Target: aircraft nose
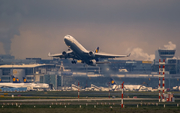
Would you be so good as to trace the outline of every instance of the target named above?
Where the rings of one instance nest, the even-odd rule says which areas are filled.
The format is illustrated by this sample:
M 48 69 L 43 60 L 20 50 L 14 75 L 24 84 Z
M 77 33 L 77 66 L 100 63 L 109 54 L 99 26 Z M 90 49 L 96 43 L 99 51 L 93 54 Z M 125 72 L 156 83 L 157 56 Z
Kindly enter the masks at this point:
M 63 38 L 66 39 L 70 39 L 72 37 L 69 35 L 67 35 Z
M 64 38 L 64 41 L 66 44 L 70 42 L 71 40 L 71 36 L 70 35 L 66 35 Z
M 70 39 L 70 36 L 68 35 L 67 34 L 64 38 L 64 40 L 65 42 Z

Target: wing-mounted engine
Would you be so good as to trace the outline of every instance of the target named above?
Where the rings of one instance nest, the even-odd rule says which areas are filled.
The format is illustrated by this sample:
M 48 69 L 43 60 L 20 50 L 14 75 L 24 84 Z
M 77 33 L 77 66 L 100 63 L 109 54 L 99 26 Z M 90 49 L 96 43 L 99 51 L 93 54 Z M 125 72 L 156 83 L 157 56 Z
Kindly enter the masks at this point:
M 89 54 L 89 56 L 94 58 L 95 57 L 95 53 L 91 51 L 87 54 Z
M 67 55 L 66 51 L 63 51 L 62 53 L 65 57 Z
M 65 51 L 63 51 L 62 54 L 64 57 L 65 58 L 69 57 L 68 56 L 68 53 Z
M 96 60 L 90 60 L 89 63 L 89 65 L 96 66 Z

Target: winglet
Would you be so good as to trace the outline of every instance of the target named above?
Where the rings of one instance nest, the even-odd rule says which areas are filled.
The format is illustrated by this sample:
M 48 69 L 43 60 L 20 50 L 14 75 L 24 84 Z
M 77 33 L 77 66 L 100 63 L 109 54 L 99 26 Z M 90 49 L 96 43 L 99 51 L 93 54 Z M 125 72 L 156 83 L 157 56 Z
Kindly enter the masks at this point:
M 131 53 L 126 56 L 128 57 L 132 54 Z
M 49 51 L 48 56 L 52 56 L 51 55 Z

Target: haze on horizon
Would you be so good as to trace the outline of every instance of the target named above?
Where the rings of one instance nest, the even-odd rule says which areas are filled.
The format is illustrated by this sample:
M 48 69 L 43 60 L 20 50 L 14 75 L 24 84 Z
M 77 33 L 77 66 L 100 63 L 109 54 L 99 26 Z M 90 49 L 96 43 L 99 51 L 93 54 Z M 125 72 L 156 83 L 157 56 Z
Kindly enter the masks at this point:
M 136 60 L 150 60 L 154 57 L 155 51 L 160 47 L 164 47 L 164 45 L 169 45 L 176 46 L 176 57 L 180 57 L 180 45 L 179 47 L 180 39 L 180 17 L 179 13 L 180 9 L 179 5 L 180 1 L 168 0 L 146 0 L 148 1 L 140 0 L 135 1 L 119 0 L 93 0 L 89 1 L 73 0 L 74 1 L 66 0 L 67 1 L 59 0 L 50 1 L 48 0 L 33 0 L 29 1 L 19 0 L 14 1 L 12 0 L 0 0 L 0 54 L 9 54 L 13 55 L 18 59 L 23 59 L 29 57 L 38 57 L 46 59 L 50 58 L 46 55 L 50 52 L 55 53 L 61 52 L 68 49 L 63 40 L 64 36 L 68 34 L 73 36 L 75 38 L 88 50 L 94 50 L 98 45 L 101 51 L 114 54 L 127 54 L 131 51 L 132 55 L 127 59 Z

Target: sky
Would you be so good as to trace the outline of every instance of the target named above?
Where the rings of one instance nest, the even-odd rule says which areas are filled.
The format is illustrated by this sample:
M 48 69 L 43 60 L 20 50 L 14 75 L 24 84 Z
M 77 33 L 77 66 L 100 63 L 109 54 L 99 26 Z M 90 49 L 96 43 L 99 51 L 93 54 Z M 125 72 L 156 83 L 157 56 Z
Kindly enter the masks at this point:
M 65 35 L 70 35 L 77 39 L 87 50 L 94 50 L 99 46 L 101 52 L 116 54 L 127 54 L 131 53 L 131 56 L 127 59 L 134 60 L 153 60 L 155 52 L 159 47 L 164 48 L 176 48 L 176 57 L 180 57 L 180 13 L 179 15 L 180 7 L 180 0 L 86 0 L 35 0 L 0 0 L 0 54 L 9 54 L 14 55 L 16 59 L 23 59 L 33 57 L 39 57 L 45 59 L 50 59 L 47 54 L 50 52 L 53 53 L 60 53 L 63 51 L 68 49 L 63 40 Z

